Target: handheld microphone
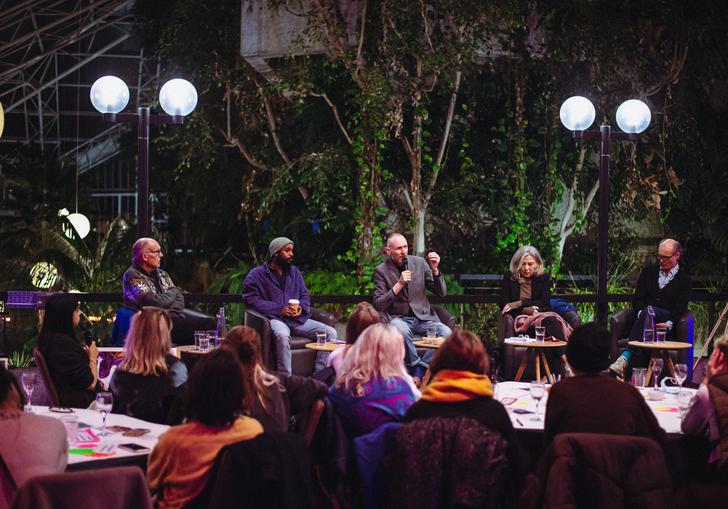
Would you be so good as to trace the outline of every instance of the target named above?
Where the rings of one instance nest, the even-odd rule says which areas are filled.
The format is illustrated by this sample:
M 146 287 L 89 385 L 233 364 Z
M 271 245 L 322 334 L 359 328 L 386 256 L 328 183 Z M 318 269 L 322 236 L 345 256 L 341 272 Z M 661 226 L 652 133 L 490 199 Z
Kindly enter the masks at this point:
M 409 270 L 408 267 L 408 258 L 405 256 L 402 263 L 403 271 L 405 271 Z M 405 285 L 409 285 L 409 281 L 405 281 Z

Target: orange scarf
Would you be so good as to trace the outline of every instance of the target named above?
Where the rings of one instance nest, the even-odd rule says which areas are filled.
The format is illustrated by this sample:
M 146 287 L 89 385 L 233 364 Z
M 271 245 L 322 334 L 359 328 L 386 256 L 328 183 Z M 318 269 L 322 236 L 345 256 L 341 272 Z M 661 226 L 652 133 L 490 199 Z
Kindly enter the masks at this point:
M 480 375 L 469 371 L 455 370 L 441 370 L 436 375 L 431 383 L 427 386 L 422 395 L 422 400 L 434 402 L 453 403 L 461 402 L 483 397 L 493 397 L 493 388 L 490 380 L 484 375 Z

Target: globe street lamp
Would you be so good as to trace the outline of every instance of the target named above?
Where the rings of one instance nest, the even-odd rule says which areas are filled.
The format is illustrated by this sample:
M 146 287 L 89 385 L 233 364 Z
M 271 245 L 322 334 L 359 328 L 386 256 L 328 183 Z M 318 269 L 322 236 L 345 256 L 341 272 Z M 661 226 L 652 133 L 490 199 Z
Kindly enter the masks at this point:
M 598 251 L 597 284 L 597 321 L 606 326 L 608 309 L 607 292 L 608 252 L 609 169 L 611 144 L 611 140 L 635 140 L 649 125 L 651 118 L 650 110 L 644 102 L 633 99 L 622 103 L 616 111 L 616 123 L 623 132 L 612 131 L 610 125 L 601 125 L 599 131 L 587 131 L 595 119 L 595 108 L 586 97 L 574 96 L 565 100 L 560 109 L 560 118 L 563 125 L 574 133 L 574 139 L 601 139 L 599 184 Z
M 90 98 L 93 105 L 103 116 L 104 121 L 112 123 L 136 123 L 138 127 L 138 176 L 137 209 L 138 237 L 149 237 L 149 132 L 150 124 L 178 125 L 183 123 L 184 117 L 193 111 L 197 103 L 197 92 L 192 84 L 182 79 L 172 79 L 162 86 L 159 96 L 161 107 L 168 115 L 150 114 L 150 107 L 139 107 L 136 113 L 120 113 L 129 102 L 129 89 L 122 80 L 114 76 L 105 76 L 98 79 L 91 87 Z

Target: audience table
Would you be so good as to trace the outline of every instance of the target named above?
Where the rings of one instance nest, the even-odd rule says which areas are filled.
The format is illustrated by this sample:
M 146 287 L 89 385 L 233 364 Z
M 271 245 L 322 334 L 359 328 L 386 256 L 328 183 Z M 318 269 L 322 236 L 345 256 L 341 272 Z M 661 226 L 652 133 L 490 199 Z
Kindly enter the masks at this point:
M 69 415 L 77 416 L 79 421 L 79 432 L 77 436 L 77 443 L 69 447 L 68 465 L 67 470 L 79 470 L 117 466 L 128 464 L 146 465 L 147 457 L 158 441 L 159 437 L 168 430 L 169 426 L 149 422 L 119 414 L 109 414 L 106 421 L 108 436 L 100 436 L 102 421 L 102 415 L 95 410 L 74 408 L 71 413 L 50 412 L 49 407 L 41 406 L 33 406 L 34 413 L 59 419 Z M 123 430 L 113 431 L 117 426 L 127 428 L 131 430 L 150 430 L 140 436 L 124 436 Z M 118 447 L 122 444 L 136 444 L 146 449 L 138 452 L 134 452 Z
M 548 401 L 548 390 L 551 386 L 547 386 L 547 390 L 539 405 L 538 421 L 534 420 L 537 401 L 530 396 L 529 389 L 530 384 L 521 382 L 501 382 L 495 385 L 495 398 L 503 403 L 508 412 L 515 429 L 543 431 L 545 412 Z M 646 402 L 655 415 L 661 427 L 670 435 L 682 435 L 680 424 L 681 420 L 676 395 L 660 391 L 665 398 L 661 400 L 655 400 L 651 399 L 653 389 L 644 388 L 639 390 L 646 397 Z M 684 388 L 681 390 L 696 393 L 695 389 Z M 519 413 L 518 409 L 522 410 L 526 413 Z

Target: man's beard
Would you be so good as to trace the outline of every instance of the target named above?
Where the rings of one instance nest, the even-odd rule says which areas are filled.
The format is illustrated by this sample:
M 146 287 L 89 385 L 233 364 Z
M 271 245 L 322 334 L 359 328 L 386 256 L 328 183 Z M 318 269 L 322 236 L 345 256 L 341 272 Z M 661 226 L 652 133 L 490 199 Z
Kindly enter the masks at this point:
M 291 267 L 292 263 L 292 259 L 287 260 L 280 257 L 276 256 L 275 260 L 277 265 L 285 269 L 289 269 Z

